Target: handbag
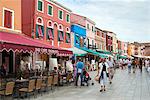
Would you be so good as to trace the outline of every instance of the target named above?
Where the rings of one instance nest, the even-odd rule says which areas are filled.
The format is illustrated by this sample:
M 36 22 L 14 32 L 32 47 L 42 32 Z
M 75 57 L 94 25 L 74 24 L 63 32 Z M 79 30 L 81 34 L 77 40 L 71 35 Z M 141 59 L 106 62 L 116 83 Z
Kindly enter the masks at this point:
M 95 80 L 95 81 L 99 82 L 99 78 L 100 79 L 98 75 L 94 78 Z

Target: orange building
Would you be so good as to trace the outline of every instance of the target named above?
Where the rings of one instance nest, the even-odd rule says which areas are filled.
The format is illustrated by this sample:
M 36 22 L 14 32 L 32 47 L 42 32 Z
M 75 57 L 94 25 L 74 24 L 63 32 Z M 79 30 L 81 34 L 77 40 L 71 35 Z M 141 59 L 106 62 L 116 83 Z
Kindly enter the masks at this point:
M 21 33 L 21 23 L 22 25 L 21 20 L 21 0 L 0 0 L 0 31 L 9 32 L 17 32 Z

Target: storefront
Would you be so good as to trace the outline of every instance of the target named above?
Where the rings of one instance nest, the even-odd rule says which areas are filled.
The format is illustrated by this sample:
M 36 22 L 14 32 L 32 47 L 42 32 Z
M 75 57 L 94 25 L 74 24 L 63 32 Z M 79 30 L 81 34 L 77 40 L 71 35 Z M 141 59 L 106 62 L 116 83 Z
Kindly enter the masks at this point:
M 10 75 L 16 73 L 17 70 L 19 69 L 24 70 L 27 65 L 29 69 L 35 69 L 40 68 L 41 70 L 48 66 L 49 66 L 49 58 L 50 58 L 55 55 L 58 56 L 71 56 L 72 54 L 72 52 L 70 51 L 57 48 L 47 45 L 42 43 L 37 40 L 37 41 L 19 34 L 8 33 L 0 32 L 0 67 L 4 62 L 6 65 L 7 69 L 7 74 Z M 40 66 L 40 67 L 38 66 L 39 64 Z

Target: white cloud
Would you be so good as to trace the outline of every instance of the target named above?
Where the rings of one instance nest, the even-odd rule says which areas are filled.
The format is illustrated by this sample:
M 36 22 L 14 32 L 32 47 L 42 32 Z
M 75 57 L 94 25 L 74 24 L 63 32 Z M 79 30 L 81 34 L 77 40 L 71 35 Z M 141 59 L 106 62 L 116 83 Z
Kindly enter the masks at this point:
M 56 0 L 59 2 L 63 4 L 67 7 L 71 9 L 72 9 L 73 12 L 83 15 L 90 18 L 91 19 L 96 22 L 96 26 L 97 26 L 102 29 L 106 29 L 115 32 L 121 40 L 130 41 L 138 41 L 142 42 L 146 41 L 150 42 L 150 5 L 149 7 L 150 2 L 147 0 Z

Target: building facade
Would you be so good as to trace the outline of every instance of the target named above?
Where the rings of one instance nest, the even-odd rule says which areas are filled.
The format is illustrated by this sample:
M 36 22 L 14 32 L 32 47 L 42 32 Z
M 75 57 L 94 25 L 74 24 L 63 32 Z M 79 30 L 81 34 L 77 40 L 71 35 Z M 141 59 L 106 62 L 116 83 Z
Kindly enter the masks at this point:
M 106 36 L 106 50 L 112 52 L 113 52 L 113 41 L 112 32 L 104 30 L 104 31 L 107 35 Z
M 21 0 L 12 0 L 10 1 L 6 0 L 8 1 L 4 0 L 0 0 L 0 31 L 17 33 L 21 33 L 22 28 L 21 27 L 21 23 L 22 25 L 21 20 L 21 8 L 20 10 L 21 6 Z
M 83 27 L 79 25 L 75 24 L 71 26 L 71 31 L 73 35 L 72 35 L 74 38 L 74 46 L 78 48 L 86 48 L 86 29 Z
M 88 48 L 91 49 L 95 49 L 96 45 L 95 47 L 95 22 L 94 22 L 91 20 L 87 18 L 86 19 L 86 31 L 87 43 L 86 43 Z
M 106 49 L 106 34 L 103 32 L 104 31 L 96 27 L 95 30 L 96 28 L 95 38 L 95 42 L 97 50 L 101 50 L 105 51 Z
M 63 6 L 57 2 L 52 0 L 22 0 L 22 32 L 27 35 L 45 43 L 57 47 L 70 48 L 71 46 L 71 37 L 70 30 L 71 32 L 70 26 L 71 28 L 70 20 L 71 10 Z M 27 5 L 29 6 L 26 6 Z

